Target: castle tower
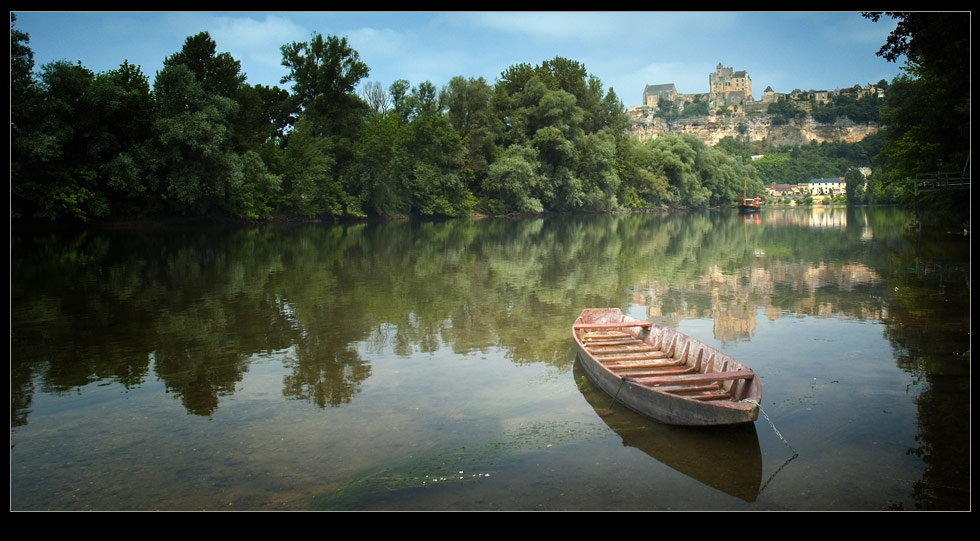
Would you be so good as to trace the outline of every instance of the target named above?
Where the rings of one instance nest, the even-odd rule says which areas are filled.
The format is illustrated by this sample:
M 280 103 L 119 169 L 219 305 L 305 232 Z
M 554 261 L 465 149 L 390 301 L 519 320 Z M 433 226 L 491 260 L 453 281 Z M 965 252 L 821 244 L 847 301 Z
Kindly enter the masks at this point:
M 709 86 L 712 102 L 719 104 L 728 104 L 749 102 L 753 101 L 752 97 L 751 80 L 744 70 L 735 71 L 730 67 L 725 67 L 719 62 L 715 73 L 709 74 Z

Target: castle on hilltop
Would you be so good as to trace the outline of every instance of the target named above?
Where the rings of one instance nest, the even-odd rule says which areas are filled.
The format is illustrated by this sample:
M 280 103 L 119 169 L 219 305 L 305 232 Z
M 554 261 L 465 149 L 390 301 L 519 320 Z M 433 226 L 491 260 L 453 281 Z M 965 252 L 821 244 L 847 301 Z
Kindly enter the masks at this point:
M 651 108 L 658 108 L 662 102 L 669 101 L 679 105 L 679 109 L 683 110 L 686 104 L 706 102 L 710 111 L 726 108 L 735 113 L 765 113 L 769 105 L 785 99 L 800 103 L 809 102 L 825 104 L 830 103 L 836 94 L 852 94 L 856 96 L 875 95 L 882 99 L 884 90 L 870 83 L 863 88 L 859 86 L 831 91 L 824 90 L 794 91 L 790 94 L 774 92 L 768 85 L 757 102 L 752 95 L 752 80 L 745 70 L 736 71 L 731 67 L 726 67 L 719 63 L 715 72 L 709 74 L 709 93 L 682 94 L 678 93 L 674 83 L 646 85 L 643 92 L 641 105 L 632 107 L 630 112 L 635 118 L 649 113 Z
M 869 83 L 863 87 L 856 85 L 852 87 L 833 90 L 795 90 L 789 94 L 774 92 L 771 86 L 767 86 L 758 102 L 752 96 L 752 79 L 745 70 L 736 71 L 729 67 L 724 66 L 719 62 L 714 72 L 708 74 L 708 92 L 696 94 L 680 94 L 673 83 L 654 85 L 646 85 L 643 89 L 643 100 L 640 105 L 632 107 L 640 112 L 645 108 L 658 107 L 663 100 L 679 103 L 683 109 L 683 103 L 707 102 L 710 109 L 716 110 L 726 106 L 735 111 L 764 113 L 771 103 L 775 103 L 782 99 L 788 99 L 798 102 L 830 103 L 836 94 L 852 94 L 858 97 L 872 95 L 883 99 L 885 90 Z
M 743 106 L 754 102 L 752 95 L 752 81 L 746 71 L 742 70 L 736 71 L 719 63 L 714 73 L 709 74 L 709 92 L 705 94 L 680 94 L 673 83 L 654 85 L 646 85 L 644 89 L 641 108 L 646 107 L 658 107 L 662 101 L 694 103 L 700 101 L 707 101 L 710 108 L 715 109 L 725 106 Z
M 719 62 L 715 73 L 709 74 L 709 84 L 710 102 L 716 106 L 741 104 L 754 101 L 752 95 L 752 81 L 745 70 L 735 71 L 730 67 L 725 67 Z
M 711 145 L 728 136 L 750 141 L 768 140 L 774 144 L 801 144 L 812 141 L 841 140 L 851 142 L 857 141 L 877 131 L 877 126 L 870 123 L 854 123 L 845 117 L 840 122 L 826 123 L 815 122 L 808 116 L 815 106 L 831 104 L 837 96 L 849 95 L 856 99 L 868 96 L 884 97 L 885 87 L 870 84 L 833 90 L 793 90 L 790 94 L 776 92 L 768 85 L 757 100 L 753 97 L 752 80 L 745 70 L 736 70 L 719 63 L 713 73 L 709 73 L 708 92 L 692 94 L 679 93 L 674 83 L 645 85 L 641 104 L 630 108 L 629 113 L 632 120 L 631 132 L 642 140 L 669 133 L 694 135 Z M 792 124 L 785 119 L 776 123 L 768 113 L 770 106 L 785 100 L 807 116 L 794 118 Z

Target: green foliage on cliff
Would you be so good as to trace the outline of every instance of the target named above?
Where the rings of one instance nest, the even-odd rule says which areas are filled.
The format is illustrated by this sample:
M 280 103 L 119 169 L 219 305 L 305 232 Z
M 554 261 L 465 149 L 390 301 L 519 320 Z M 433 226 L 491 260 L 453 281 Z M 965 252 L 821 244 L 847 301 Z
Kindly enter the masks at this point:
M 805 116 L 805 112 L 801 109 L 791 100 L 784 98 L 776 102 L 769 105 L 767 111 L 771 118 L 772 125 L 776 126 L 789 124 L 794 119 L 800 117 Z
M 709 112 L 707 101 L 701 100 L 700 97 L 695 97 L 693 102 L 688 103 L 684 103 L 681 111 L 679 115 L 682 118 L 686 118 L 700 116 L 707 116 Z
M 824 123 L 833 123 L 839 118 L 843 117 L 859 123 L 871 123 L 878 122 L 880 118 L 880 108 L 882 100 L 876 96 L 871 95 L 859 97 L 850 93 L 841 93 L 834 96 L 830 104 L 814 104 L 811 113 L 814 120 Z
M 764 156 L 752 162 L 765 184 L 795 184 L 815 178 L 843 177 L 849 169 L 872 166 L 874 156 L 880 152 L 882 139 L 880 135 L 872 135 L 857 143 L 833 142 L 813 143 L 791 147 L 785 147 L 766 152 Z

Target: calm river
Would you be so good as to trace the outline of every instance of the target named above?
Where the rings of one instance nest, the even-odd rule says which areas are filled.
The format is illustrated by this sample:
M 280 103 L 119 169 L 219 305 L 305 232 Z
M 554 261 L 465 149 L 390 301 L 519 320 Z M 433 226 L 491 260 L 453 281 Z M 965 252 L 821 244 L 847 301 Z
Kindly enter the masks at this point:
M 730 210 L 667 215 L 579 216 L 372 224 L 267 226 L 235 229 L 171 228 L 63 233 L 14 231 L 11 241 L 11 510 L 964 510 L 970 508 L 970 241 L 962 233 L 906 234 L 907 214 L 897 209 L 784 209 L 744 217 Z M 762 376 L 764 413 L 754 425 L 713 429 L 673 428 L 636 416 L 593 387 L 577 364 L 570 326 L 586 307 L 619 307 L 635 316 L 672 326 L 738 358 Z

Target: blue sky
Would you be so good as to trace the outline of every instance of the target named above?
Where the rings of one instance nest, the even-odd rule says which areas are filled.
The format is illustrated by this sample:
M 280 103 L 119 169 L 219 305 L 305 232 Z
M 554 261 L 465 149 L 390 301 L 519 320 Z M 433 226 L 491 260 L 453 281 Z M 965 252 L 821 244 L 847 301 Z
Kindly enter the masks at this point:
M 116 68 L 125 60 L 140 66 L 151 83 L 166 57 L 180 50 L 186 37 L 208 30 L 220 52 L 228 52 L 240 62 L 249 83 L 282 86 L 281 45 L 295 41 L 306 41 L 315 33 L 345 37 L 371 70 L 368 79 L 385 85 L 404 78 L 413 85 L 428 80 L 440 88 L 454 76 L 483 77 L 492 84 L 507 67 L 520 63 L 535 65 L 558 56 L 579 61 L 608 88 L 612 87 L 626 107 L 639 104 L 645 84 L 674 83 L 681 93 L 707 92 L 709 75 L 718 64 L 749 72 L 756 100 L 768 85 L 778 92 L 815 89 L 831 89 L 892 79 L 900 73 L 901 63 L 889 63 L 875 54 L 895 25 L 889 17 L 875 23 L 854 12 L 42 12 L 16 11 L 15 28 L 28 33 L 37 68 L 54 60 L 78 61 L 96 73 Z

